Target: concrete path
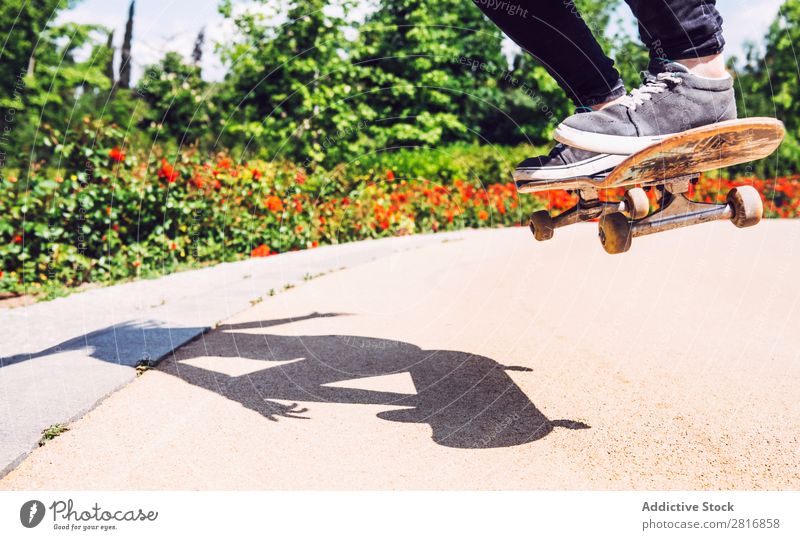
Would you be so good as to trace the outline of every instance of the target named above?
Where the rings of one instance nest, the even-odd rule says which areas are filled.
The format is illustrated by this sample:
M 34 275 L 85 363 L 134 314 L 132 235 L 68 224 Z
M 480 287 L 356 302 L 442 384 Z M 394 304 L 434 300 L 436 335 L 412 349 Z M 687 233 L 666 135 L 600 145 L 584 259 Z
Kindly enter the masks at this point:
M 353 488 L 474 489 L 800 489 L 800 349 L 797 331 L 800 309 L 800 221 L 770 221 L 747 231 L 721 222 L 636 240 L 630 254 L 609 257 L 600 248 L 593 223 L 558 231 L 550 243 L 534 243 L 526 229 L 469 231 L 341 271 L 322 276 L 260 302 L 186 345 L 71 425 L 71 430 L 38 449 L 0 482 L 0 489 L 341 489 Z
M 255 301 L 287 286 L 300 284 L 307 277 L 359 264 L 430 244 L 440 244 L 446 235 L 408 237 L 325 247 L 266 258 L 249 260 L 96 290 L 22 308 L 0 310 L 0 476 L 6 473 L 38 443 L 44 428 L 78 418 L 110 393 L 127 384 L 135 377 L 135 366 L 142 360 L 156 360 L 218 323 L 250 306 Z

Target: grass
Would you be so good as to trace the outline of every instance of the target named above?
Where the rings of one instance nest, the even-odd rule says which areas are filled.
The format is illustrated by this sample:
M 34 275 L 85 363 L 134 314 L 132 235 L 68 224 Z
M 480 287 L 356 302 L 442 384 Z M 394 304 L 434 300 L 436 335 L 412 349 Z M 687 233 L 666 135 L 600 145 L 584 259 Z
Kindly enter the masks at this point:
M 54 424 L 42 431 L 42 436 L 38 444 L 40 447 L 45 445 L 47 442 L 52 440 L 70 429 L 64 424 Z

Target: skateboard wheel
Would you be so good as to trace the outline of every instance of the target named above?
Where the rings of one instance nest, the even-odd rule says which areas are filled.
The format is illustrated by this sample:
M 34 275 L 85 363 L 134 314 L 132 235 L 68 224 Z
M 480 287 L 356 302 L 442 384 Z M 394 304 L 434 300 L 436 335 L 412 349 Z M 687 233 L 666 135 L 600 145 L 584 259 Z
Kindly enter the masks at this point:
M 645 191 L 639 187 L 635 187 L 626 191 L 625 196 L 625 200 L 626 210 L 631 219 L 640 219 L 645 217 L 649 214 L 650 206 L 649 200 Z
M 530 217 L 529 226 L 536 240 L 541 241 L 549 240 L 553 237 L 554 231 L 553 220 L 547 210 L 543 210 L 532 213 Z
M 733 215 L 730 219 L 734 225 L 740 228 L 756 225 L 761 219 L 763 214 L 763 203 L 759 193 L 753 186 L 740 186 L 730 190 L 727 196 L 727 201 L 731 206 L 733 210 Z
M 630 249 L 632 240 L 631 227 L 627 218 L 622 214 L 618 212 L 604 216 L 600 221 L 599 228 L 599 234 L 601 243 L 606 251 L 610 254 L 624 253 Z

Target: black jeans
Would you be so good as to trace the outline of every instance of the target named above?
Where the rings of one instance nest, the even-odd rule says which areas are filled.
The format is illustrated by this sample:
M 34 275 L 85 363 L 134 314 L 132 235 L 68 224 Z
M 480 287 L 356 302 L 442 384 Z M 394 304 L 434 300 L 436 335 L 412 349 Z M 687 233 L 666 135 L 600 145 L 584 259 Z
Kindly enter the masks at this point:
M 612 61 L 603 51 L 571 0 L 473 0 L 476 5 L 516 43 L 542 63 L 577 106 L 589 106 L 616 98 L 625 93 L 624 84 Z M 722 19 L 715 7 L 715 0 L 625 0 L 638 20 L 640 37 L 650 51 L 651 69 L 657 70 L 657 64 L 665 60 L 691 58 L 719 53 L 723 50 Z M 605 28 L 596 28 L 596 32 L 603 32 Z

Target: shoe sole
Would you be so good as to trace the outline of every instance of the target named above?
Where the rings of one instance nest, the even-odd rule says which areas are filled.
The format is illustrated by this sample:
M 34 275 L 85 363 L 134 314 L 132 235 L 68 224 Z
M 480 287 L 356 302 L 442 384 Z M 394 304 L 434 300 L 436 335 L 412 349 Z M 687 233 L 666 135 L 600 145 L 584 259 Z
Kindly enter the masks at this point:
M 554 134 L 554 138 L 564 144 L 585 150 L 608 154 L 617 154 L 630 155 L 640 151 L 649 146 L 676 134 L 666 134 L 655 136 L 638 136 L 634 137 L 597 133 L 579 130 L 560 123 Z
M 545 167 L 520 167 L 516 169 L 514 175 L 515 179 L 534 180 L 560 180 L 574 178 L 589 177 L 593 177 L 611 170 L 628 157 L 625 155 L 602 154 L 568 165 Z

